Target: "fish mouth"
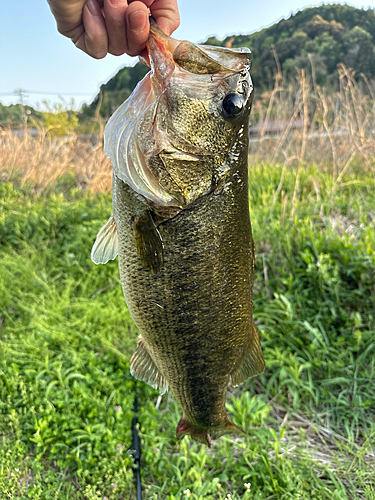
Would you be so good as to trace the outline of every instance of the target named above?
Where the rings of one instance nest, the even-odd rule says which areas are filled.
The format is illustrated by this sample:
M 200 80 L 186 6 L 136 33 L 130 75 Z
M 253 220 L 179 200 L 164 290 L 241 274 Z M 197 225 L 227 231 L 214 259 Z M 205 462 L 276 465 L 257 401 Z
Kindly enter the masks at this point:
M 220 156 L 228 144 L 221 144 L 212 148 L 196 133 L 193 139 L 187 136 L 181 123 L 183 116 L 181 102 L 194 101 L 203 117 L 201 121 L 205 126 L 205 120 L 218 120 L 218 104 L 230 90 L 227 80 L 231 78 L 236 83 L 242 76 L 249 74 L 251 55 L 250 49 L 231 49 L 198 45 L 185 41 L 179 41 L 165 35 L 151 17 L 150 22 L 150 33 L 147 43 L 147 56 L 143 61 L 152 69 L 109 120 L 104 130 L 104 152 L 110 158 L 114 168 L 114 175 L 125 182 L 137 193 L 159 206 L 184 208 L 198 193 L 194 186 L 190 189 L 186 182 L 183 189 L 175 172 L 171 174 L 177 163 L 189 166 L 198 173 L 203 171 L 202 163 L 216 154 Z M 199 182 L 200 195 L 209 192 L 213 175 L 207 176 L 202 182 L 197 174 L 194 180 Z M 165 181 L 169 174 L 169 181 Z
M 162 78 L 166 78 L 172 74 L 176 64 L 186 71 L 196 74 L 238 73 L 249 68 L 251 61 L 251 51 L 247 48 L 234 48 L 216 47 L 199 44 L 195 44 L 186 40 L 180 41 L 167 36 L 159 27 L 151 15 L 150 17 L 150 32 L 147 44 L 147 48 L 148 58 L 144 61 L 152 70 L 159 74 Z

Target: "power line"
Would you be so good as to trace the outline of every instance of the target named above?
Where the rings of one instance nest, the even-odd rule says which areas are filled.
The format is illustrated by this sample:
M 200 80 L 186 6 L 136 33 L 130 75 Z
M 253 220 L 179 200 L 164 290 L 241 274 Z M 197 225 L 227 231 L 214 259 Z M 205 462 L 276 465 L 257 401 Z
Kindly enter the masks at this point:
M 12 92 L 0 92 L 0 96 L 15 96 L 19 95 L 20 90 L 24 94 L 34 94 L 47 95 L 60 96 L 58 95 L 65 96 L 92 96 L 93 92 L 89 93 L 75 92 L 61 92 L 39 91 L 34 91 L 22 89 L 18 89 Z

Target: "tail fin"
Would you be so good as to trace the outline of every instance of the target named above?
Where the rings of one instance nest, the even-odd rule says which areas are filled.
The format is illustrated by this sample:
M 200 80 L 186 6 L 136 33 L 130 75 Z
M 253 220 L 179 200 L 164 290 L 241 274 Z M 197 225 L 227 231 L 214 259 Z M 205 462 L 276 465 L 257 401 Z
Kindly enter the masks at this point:
M 208 427 L 200 427 L 190 423 L 185 415 L 183 415 L 178 424 L 176 434 L 177 439 L 181 440 L 185 435 L 189 435 L 193 440 L 204 444 L 211 448 L 211 440 L 220 437 L 225 434 L 230 433 L 245 434 L 241 428 L 237 426 L 227 417 L 223 425 Z

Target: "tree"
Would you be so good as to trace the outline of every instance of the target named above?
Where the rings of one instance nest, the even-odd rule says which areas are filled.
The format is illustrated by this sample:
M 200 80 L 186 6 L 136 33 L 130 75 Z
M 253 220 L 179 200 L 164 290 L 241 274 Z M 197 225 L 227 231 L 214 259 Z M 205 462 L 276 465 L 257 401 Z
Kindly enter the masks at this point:
M 77 112 L 70 109 L 67 109 L 60 104 L 56 104 L 51 107 L 47 101 L 42 101 L 48 111 L 41 112 L 42 118 L 39 122 L 42 126 L 47 128 L 51 137 L 52 138 L 64 136 L 72 134 L 77 127 L 79 123 L 77 115 Z

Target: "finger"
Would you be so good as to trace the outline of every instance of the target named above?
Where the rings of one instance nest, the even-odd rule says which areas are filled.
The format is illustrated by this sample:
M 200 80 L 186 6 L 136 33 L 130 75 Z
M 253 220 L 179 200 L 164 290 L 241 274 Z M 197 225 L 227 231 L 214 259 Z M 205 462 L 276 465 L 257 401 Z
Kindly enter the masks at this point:
M 127 50 L 126 28 L 125 13 L 128 6 L 127 0 L 105 0 L 104 6 L 105 20 L 109 41 L 108 51 L 114 55 L 123 55 Z
M 82 25 L 82 10 L 84 6 L 86 0 L 71 0 L 66 2 L 59 0 L 47 0 L 49 4 L 51 10 L 56 20 L 59 32 L 69 37 L 69 32 L 70 32 Z
M 177 0 L 154 0 L 150 8 L 151 13 L 161 30 L 168 35 L 170 35 L 179 27 L 180 23 L 180 19 L 178 7 Z
M 108 36 L 103 16 L 100 8 L 96 0 L 87 0 L 87 1 L 83 9 L 83 22 L 84 30 L 77 40 L 73 40 L 76 46 L 93 57 L 99 59 L 104 58 L 108 51 Z
M 139 55 L 144 48 L 149 34 L 149 15 L 147 6 L 142 1 L 133 1 L 128 7 L 126 11 L 126 27 L 127 49 L 127 53 L 132 56 Z

